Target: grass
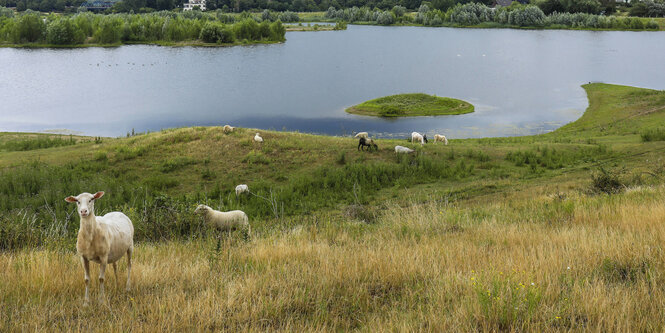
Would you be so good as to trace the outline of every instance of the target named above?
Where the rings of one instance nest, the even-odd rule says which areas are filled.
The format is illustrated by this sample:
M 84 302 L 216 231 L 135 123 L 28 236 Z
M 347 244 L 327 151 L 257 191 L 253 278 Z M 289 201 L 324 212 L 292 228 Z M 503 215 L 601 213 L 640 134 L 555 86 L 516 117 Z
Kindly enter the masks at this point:
M 665 92 L 605 84 L 585 84 L 590 106 L 580 119 L 549 134 L 525 137 L 450 140 L 450 145 L 411 145 L 406 139 L 380 140 L 378 153 L 357 152 L 354 139 L 261 130 L 265 143 L 259 147 L 250 140 L 256 130 L 240 129 L 225 135 L 220 127 L 194 127 L 38 150 L 0 151 L 0 331 L 68 330 L 177 331 L 193 330 L 326 331 L 663 331 L 662 311 L 665 258 L 662 252 L 665 230 L 664 141 L 642 141 L 642 133 L 664 127 Z M 125 262 L 120 263 L 120 282 L 108 271 L 107 293 L 110 309 L 94 302 L 90 308 L 82 307 L 83 287 L 82 270 L 74 248 L 78 222 L 74 209 L 62 200 L 67 195 L 100 190 L 108 192 L 95 206 L 99 213 L 120 209 L 132 219 L 136 228 L 132 292 L 124 292 Z M 248 241 L 234 233 L 217 248 L 216 234 L 192 213 L 195 203 L 206 203 L 220 210 L 242 209 L 249 214 L 253 235 Z M 396 156 L 390 148 L 397 143 L 418 149 L 416 156 Z M 245 182 L 256 195 L 236 197 L 232 189 Z M 17 139 L 18 134 L 3 134 L 0 143 Z M 97 297 L 98 283 L 92 278 L 92 300 Z M 92 264 L 92 276 L 96 276 L 99 267 Z
M 444 115 L 455 115 L 459 114 L 470 113 L 474 111 L 474 106 L 467 102 L 452 98 L 440 97 L 419 93 L 412 94 L 400 94 L 383 97 L 364 102 L 346 109 L 346 112 L 354 114 L 370 116 L 393 117 L 427 116 Z

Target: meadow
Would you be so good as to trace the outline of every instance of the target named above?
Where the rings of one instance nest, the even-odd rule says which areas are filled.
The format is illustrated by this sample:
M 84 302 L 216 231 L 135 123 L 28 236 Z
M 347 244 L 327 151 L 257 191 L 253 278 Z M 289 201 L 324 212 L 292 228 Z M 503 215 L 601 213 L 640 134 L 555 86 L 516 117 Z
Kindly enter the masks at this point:
M 133 331 L 175 330 L 382 331 L 661 331 L 663 314 L 665 189 L 664 185 L 665 92 L 605 84 L 585 84 L 590 106 L 580 119 L 549 134 L 539 136 L 450 140 L 450 145 L 413 145 L 403 140 L 378 140 L 379 152 L 357 152 L 355 139 L 259 130 L 266 143 L 260 146 L 250 141 L 256 130 L 244 129 L 225 135 L 220 127 L 181 128 L 120 138 L 73 137 L 74 143 L 45 148 L 35 144 L 18 145 L 17 141 L 59 142 L 55 135 L 0 133 L 0 326 L 0 331 L 46 330 Z M 131 218 L 136 228 L 132 291 L 123 291 L 125 263 L 120 264 L 120 281 L 107 274 L 107 305 L 95 303 L 83 308 L 84 275 L 74 248 L 79 216 L 64 199 L 67 195 L 106 190 L 96 207 L 97 214 L 120 209 Z M 232 233 L 217 246 L 217 234 L 191 213 L 198 202 L 220 210 L 243 209 L 250 217 L 253 234 L 248 241 Z M 396 143 L 417 149 L 413 156 L 396 156 L 392 148 Z M 239 183 L 248 183 L 254 195 L 236 197 L 232 189 Z M 93 277 L 92 300 L 99 287 Z M 98 273 L 98 265 L 92 265 L 92 276 Z

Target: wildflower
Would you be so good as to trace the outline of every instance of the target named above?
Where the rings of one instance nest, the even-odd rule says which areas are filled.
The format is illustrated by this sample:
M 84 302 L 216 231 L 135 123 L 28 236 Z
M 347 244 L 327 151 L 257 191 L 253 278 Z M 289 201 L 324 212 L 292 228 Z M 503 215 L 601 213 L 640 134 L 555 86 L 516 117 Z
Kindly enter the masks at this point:
M 475 277 L 471 277 L 471 280 L 474 281 L 475 279 Z
M 561 317 L 557 316 L 554 318 L 558 320 L 559 319 L 561 319 Z
M 535 286 L 535 282 L 534 284 L 532 281 L 531 286 Z
M 572 268 L 569 266 L 568 265 L 567 270 L 570 270 Z

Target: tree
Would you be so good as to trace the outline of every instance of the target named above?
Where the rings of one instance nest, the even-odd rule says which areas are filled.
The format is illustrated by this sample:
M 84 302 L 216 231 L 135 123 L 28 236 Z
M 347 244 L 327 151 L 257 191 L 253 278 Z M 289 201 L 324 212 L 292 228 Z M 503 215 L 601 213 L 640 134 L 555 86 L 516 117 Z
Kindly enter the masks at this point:
M 30 11 L 26 11 L 24 15 L 20 17 L 18 24 L 19 37 L 21 41 L 28 42 L 36 42 L 42 39 L 46 28 L 44 23 L 41 17 L 38 13 Z

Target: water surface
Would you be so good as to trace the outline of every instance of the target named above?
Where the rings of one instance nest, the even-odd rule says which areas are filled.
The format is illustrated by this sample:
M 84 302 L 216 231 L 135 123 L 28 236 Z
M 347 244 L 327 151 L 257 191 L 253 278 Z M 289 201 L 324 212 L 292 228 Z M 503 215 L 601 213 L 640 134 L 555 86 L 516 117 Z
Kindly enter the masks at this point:
M 368 131 L 379 136 L 404 136 L 414 131 L 432 134 L 438 132 L 453 138 L 536 134 L 550 131 L 579 117 L 588 104 L 581 84 L 598 81 L 665 90 L 665 32 L 605 32 L 552 30 L 472 29 L 360 26 L 349 26 L 347 31 L 307 32 L 288 32 L 285 44 L 214 48 L 141 46 L 137 45 L 111 48 L 51 49 L 0 49 L 0 131 L 27 131 L 68 130 L 90 135 L 120 136 L 135 128 L 136 132 L 182 126 L 231 124 L 236 126 L 342 135 L 358 131 Z M 421 92 L 466 100 L 476 105 L 476 112 L 466 115 L 386 119 L 345 114 L 344 108 L 381 96 L 411 92 Z

